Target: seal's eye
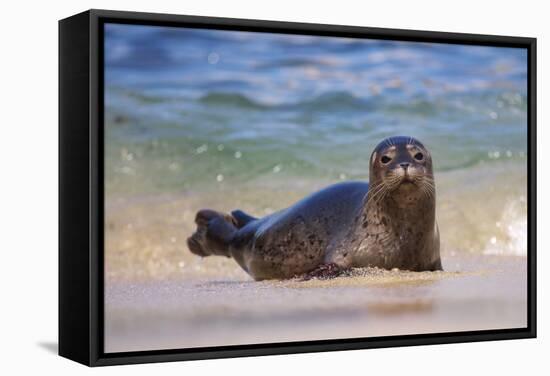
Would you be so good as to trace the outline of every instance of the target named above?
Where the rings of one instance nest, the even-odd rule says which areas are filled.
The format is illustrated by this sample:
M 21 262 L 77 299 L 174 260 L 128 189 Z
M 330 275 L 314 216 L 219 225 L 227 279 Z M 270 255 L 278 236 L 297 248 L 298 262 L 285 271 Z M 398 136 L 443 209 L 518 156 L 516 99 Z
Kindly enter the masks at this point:
M 386 164 L 390 162 L 391 160 L 391 158 L 387 156 L 386 157 L 385 155 L 381 157 L 381 162 L 384 164 Z
M 415 159 L 419 161 L 423 160 L 424 156 L 422 153 L 419 152 L 415 154 L 414 157 Z

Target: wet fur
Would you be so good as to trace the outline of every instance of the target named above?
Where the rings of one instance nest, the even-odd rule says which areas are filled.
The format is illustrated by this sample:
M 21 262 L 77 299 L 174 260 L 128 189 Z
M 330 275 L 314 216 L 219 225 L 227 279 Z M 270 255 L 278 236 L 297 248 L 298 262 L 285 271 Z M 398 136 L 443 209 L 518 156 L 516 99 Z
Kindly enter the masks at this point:
M 211 210 L 200 210 L 196 217 L 197 230 L 188 240 L 189 249 L 198 256 L 220 255 L 234 258 L 241 267 L 256 280 L 269 279 L 284 279 L 315 272 L 329 270 L 333 272 L 346 268 L 374 266 L 389 269 L 395 268 L 417 271 L 442 269 L 439 253 L 439 234 L 435 218 L 435 186 L 433 178 L 431 155 L 420 142 L 410 137 L 394 137 L 382 141 L 371 154 L 370 175 L 371 185 L 363 182 L 349 182 L 332 185 L 305 198 L 289 208 L 259 219 L 237 210 L 228 215 Z M 420 149 L 425 159 L 419 162 L 413 157 Z M 392 160 L 386 164 L 380 161 L 384 155 Z M 400 165 L 409 163 L 406 174 Z

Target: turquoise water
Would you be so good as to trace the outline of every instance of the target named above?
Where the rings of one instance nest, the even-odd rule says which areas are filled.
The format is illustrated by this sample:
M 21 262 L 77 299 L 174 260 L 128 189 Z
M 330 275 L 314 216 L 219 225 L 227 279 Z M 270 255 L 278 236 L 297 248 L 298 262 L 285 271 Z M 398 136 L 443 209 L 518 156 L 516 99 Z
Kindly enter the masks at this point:
M 473 167 L 481 163 L 511 163 L 524 161 L 526 153 L 526 51 L 519 49 L 251 33 L 110 24 L 105 27 L 106 184 L 108 192 L 124 193 L 192 190 L 217 184 L 244 184 L 267 178 L 287 184 L 295 179 L 363 179 L 368 177 L 368 158 L 374 146 L 384 137 L 401 134 L 415 136 L 431 148 L 437 172 Z

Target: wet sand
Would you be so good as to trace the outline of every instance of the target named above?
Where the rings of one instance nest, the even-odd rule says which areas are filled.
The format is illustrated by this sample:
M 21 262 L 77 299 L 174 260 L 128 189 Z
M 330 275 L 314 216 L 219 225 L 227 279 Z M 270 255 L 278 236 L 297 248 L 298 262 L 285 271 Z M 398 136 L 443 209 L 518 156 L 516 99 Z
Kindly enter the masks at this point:
M 419 273 L 373 269 L 356 270 L 351 275 L 330 280 L 254 282 L 242 272 L 230 278 L 225 277 L 147 282 L 120 282 L 107 284 L 105 294 L 106 319 L 105 326 L 105 351 L 112 352 L 296 341 L 462 331 L 525 327 L 526 323 L 526 264 L 524 256 L 464 256 L 446 258 L 445 272 L 425 272 Z
M 213 190 L 126 196 L 109 195 L 106 203 L 105 258 L 105 351 L 113 352 L 297 341 L 526 327 L 527 277 L 524 234 L 524 189 L 509 189 L 505 182 L 512 174 L 505 168 L 499 171 L 492 167 L 492 176 L 482 166 L 467 172 L 439 173 L 438 178 L 438 219 L 442 241 L 442 260 L 445 271 L 417 273 L 371 269 L 354 270 L 350 275 L 326 281 L 273 281 L 255 282 L 231 259 L 220 257 L 199 258 L 188 251 L 184 241 L 194 230 L 194 215 L 198 209 L 208 207 L 226 211 L 238 208 L 260 216 L 289 205 L 305 195 L 331 182 L 293 180 L 293 189 L 266 179 L 237 187 L 219 185 Z

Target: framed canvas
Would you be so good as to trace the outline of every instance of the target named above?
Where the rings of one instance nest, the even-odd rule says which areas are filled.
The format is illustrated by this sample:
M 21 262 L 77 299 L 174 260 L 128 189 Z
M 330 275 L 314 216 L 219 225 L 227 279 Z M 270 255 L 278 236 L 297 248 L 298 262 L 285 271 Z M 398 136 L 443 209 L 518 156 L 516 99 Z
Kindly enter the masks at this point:
M 530 38 L 93 10 L 61 20 L 59 24 L 59 229 L 59 354 L 89 366 L 525 338 L 536 337 L 536 107 L 536 39 Z

